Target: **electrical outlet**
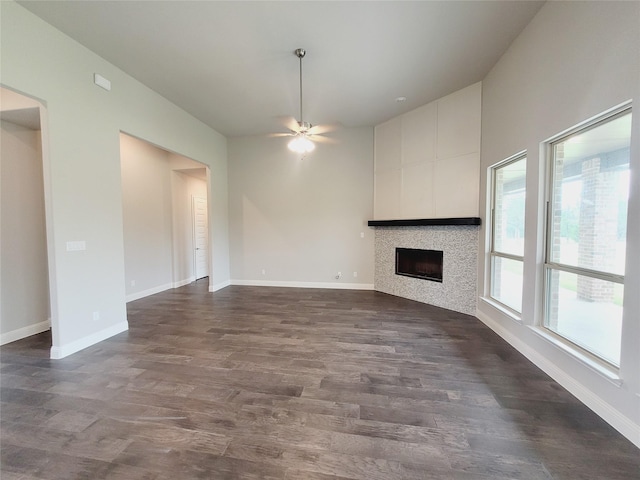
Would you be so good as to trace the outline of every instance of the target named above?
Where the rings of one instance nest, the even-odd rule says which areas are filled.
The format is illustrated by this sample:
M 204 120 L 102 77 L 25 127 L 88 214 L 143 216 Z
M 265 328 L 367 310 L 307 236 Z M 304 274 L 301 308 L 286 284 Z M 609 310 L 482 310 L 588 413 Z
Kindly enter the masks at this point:
M 264 277 L 266 274 L 266 269 L 262 269 L 262 270 L 261 272 Z
M 130 284 L 133 288 L 136 284 L 136 281 L 135 280 L 131 280 L 130 283 Z
M 100 313 L 98 311 L 94 311 L 92 315 L 93 321 L 95 322 L 100 320 Z
M 339 280 L 340 278 L 341 280 L 342 274 L 341 272 L 337 272 L 337 276 L 336 274 L 335 279 Z
M 356 278 L 357 278 L 358 274 L 357 271 L 354 271 L 353 273 L 353 277 Z

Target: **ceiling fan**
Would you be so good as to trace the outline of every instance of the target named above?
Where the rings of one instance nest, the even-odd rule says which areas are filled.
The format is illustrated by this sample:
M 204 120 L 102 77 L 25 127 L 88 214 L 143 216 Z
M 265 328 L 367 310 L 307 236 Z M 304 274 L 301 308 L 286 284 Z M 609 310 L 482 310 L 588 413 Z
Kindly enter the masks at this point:
M 303 154 L 308 153 L 314 150 L 315 146 L 314 142 L 329 142 L 332 140 L 321 135 L 324 133 L 330 132 L 336 128 L 332 126 L 314 126 L 303 120 L 303 90 L 302 67 L 302 60 L 306 54 L 306 50 L 299 48 L 294 51 L 299 60 L 300 108 L 300 117 L 299 121 L 291 117 L 285 121 L 285 125 L 291 131 L 288 133 L 275 134 L 271 136 L 291 136 L 293 137 L 288 144 L 288 148 L 297 153 Z

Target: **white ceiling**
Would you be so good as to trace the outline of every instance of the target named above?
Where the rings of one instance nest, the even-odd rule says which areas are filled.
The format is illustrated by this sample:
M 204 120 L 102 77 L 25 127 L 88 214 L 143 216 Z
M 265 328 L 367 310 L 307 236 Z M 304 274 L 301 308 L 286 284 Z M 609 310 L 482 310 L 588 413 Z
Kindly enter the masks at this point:
M 299 116 L 298 61 L 293 52 L 298 47 L 308 50 L 304 62 L 304 120 L 316 124 L 339 123 L 348 127 L 375 125 L 481 80 L 545 2 L 538 1 L 388 1 L 384 2 L 300 1 L 295 2 L 265 1 L 66 1 L 19 1 L 20 4 L 226 136 L 254 135 L 282 131 L 282 116 Z M 395 101 L 400 95 L 408 98 L 403 104 Z

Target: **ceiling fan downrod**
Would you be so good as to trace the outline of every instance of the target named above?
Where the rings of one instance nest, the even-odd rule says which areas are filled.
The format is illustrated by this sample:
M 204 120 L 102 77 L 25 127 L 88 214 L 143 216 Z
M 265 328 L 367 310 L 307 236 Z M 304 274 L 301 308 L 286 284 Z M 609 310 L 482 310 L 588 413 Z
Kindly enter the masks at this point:
M 303 120 L 303 95 L 302 60 L 306 53 L 305 49 L 299 48 L 294 51 L 294 53 L 299 59 L 299 70 L 300 104 L 300 118 L 298 122 L 299 127 L 297 132 L 295 132 L 294 138 L 289 142 L 288 147 L 290 150 L 303 155 L 314 150 L 315 146 L 313 142 L 310 139 L 308 133 L 311 127 L 311 125 Z
M 305 131 L 309 129 L 310 125 L 303 121 L 303 89 L 302 66 L 302 60 L 307 52 L 303 49 L 299 48 L 294 51 L 295 55 L 299 58 L 299 80 L 300 102 L 300 117 L 299 124 L 301 131 Z

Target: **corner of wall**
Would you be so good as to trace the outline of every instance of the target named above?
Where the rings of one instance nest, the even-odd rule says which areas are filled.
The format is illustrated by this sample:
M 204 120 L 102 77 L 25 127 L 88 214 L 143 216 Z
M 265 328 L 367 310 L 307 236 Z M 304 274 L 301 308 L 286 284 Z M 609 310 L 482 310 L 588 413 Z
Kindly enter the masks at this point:
M 58 346 L 55 345 L 51 347 L 50 358 L 53 359 L 61 359 L 91 346 L 118 334 L 128 330 L 129 326 L 127 321 L 123 321 L 112 326 L 67 344 Z

